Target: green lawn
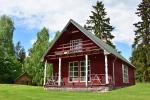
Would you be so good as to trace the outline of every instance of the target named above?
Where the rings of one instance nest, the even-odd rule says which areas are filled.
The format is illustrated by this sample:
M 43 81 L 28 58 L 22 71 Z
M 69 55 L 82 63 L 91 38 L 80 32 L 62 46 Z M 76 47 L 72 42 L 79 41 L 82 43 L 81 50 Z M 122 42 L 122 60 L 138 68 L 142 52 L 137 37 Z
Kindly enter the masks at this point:
M 138 83 L 137 85 L 129 87 L 116 90 L 111 91 L 106 93 L 90 92 L 77 92 L 59 91 L 47 91 L 43 89 L 43 87 L 26 86 L 20 85 L 8 85 L 0 84 L 0 100 L 150 100 L 150 84 L 148 84 Z

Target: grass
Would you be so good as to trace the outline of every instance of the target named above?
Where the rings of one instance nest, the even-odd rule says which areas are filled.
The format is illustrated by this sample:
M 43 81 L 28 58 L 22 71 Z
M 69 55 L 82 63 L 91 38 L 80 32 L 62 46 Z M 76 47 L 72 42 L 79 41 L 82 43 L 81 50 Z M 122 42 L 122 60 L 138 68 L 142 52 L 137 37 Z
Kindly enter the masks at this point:
M 59 91 L 47 91 L 43 89 L 43 87 L 26 86 L 20 85 L 16 85 L 0 84 L 0 100 L 150 100 L 150 84 L 146 83 L 138 83 L 137 85 L 125 88 L 114 90 L 106 93 L 90 92 L 77 92 Z

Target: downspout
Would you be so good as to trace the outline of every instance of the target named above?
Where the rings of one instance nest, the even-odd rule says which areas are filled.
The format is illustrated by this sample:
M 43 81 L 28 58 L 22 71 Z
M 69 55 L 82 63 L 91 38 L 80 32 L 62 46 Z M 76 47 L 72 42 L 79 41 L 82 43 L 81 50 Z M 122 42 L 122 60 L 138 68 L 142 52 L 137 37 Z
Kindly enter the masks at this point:
M 117 58 L 116 56 L 113 62 L 113 84 L 115 87 L 115 67 L 114 69 L 115 65 L 115 62 Z

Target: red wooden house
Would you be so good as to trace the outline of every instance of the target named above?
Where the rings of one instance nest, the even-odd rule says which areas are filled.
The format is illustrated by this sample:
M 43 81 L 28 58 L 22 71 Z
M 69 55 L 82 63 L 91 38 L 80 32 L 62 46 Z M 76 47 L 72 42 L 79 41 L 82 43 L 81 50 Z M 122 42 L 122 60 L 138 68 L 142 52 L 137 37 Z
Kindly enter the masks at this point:
M 131 63 L 122 56 L 114 49 L 103 41 L 98 38 L 93 34 L 85 29 L 77 23 L 71 19 L 60 34 L 53 40 L 52 44 L 49 48 L 45 54 L 42 59 L 44 62 L 53 64 L 53 77 L 49 78 L 46 78 L 46 64 L 45 64 L 44 85 L 48 87 L 52 87 L 56 86 L 61 87 L 89 87 L 95 86 L 97 87 L 104 86 L 119 87 L 133 85 L 135 84 L 134 72 L 135 68 Z

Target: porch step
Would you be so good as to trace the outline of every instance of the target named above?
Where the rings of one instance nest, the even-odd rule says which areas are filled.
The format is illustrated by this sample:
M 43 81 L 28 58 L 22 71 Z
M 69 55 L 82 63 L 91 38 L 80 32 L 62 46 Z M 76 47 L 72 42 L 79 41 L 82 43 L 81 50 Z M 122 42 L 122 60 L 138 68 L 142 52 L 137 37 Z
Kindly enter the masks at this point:
M 95 92 L 97 91 L 102 92 L 106 92 L 111 90 L 114 88 L 111 86 L 95 86 L 93 87 L 45 87 L 45 90 L 52 90 L 65 91 L 94 91 L 92 92 L 96 91 Z

